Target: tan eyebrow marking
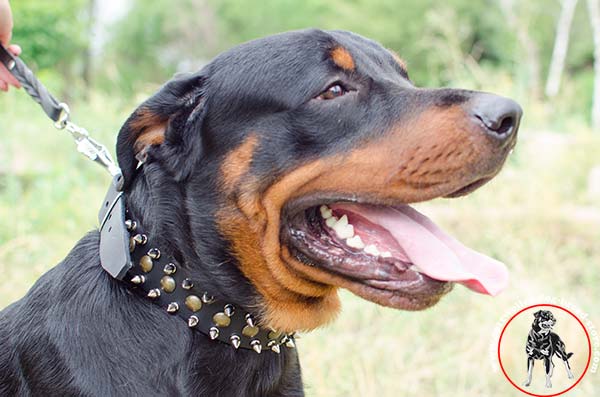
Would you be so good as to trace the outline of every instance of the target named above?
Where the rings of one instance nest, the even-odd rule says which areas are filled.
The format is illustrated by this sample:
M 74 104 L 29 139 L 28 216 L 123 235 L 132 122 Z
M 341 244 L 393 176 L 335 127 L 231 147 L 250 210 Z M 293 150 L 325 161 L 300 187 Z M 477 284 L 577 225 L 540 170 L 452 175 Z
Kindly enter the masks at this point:
M 401 67 L 404 71 L 407 71 L 407 65 L 406 61 L 399 56 L 396 52 L 390 49 L 388 49 L 394 59 Z
M 351 55 L 344 47 L 338 46 L 333 49 L 330 54 L 335 64 L 345 70 L 352 71 L 355 69 L 355 64 L 353 59 Z

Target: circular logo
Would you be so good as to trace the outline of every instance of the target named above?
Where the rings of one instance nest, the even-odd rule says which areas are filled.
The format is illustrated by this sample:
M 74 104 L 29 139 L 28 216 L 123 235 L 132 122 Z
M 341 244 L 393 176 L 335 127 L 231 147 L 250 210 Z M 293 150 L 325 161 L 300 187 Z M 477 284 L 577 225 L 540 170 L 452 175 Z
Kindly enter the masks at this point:
M 525 308 L 513 315 L 503 327 L 498 344 L 497 355 L 501 369 L 507 380 L 516 388 L 527 395 L 543 397 L 559 396 L 573 389 L 582 379 L 590 366 L 592 347 L 589 334 L 581 320 L 570 311 L 560 306 L 551 304 L 537 304 Z

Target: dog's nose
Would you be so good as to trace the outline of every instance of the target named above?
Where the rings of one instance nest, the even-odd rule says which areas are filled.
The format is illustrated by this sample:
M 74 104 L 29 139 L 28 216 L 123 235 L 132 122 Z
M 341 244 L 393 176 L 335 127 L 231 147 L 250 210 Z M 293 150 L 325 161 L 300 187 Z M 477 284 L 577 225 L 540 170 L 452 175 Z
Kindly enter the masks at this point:
M 507 140 L 517 132 L 522 114 L 522 109 L 518 103 L 508 98 L 486 93 L 477 95 L 472 101 L 471 113 L 474 118 L 479 121 L 486 133 L 498 139 Z

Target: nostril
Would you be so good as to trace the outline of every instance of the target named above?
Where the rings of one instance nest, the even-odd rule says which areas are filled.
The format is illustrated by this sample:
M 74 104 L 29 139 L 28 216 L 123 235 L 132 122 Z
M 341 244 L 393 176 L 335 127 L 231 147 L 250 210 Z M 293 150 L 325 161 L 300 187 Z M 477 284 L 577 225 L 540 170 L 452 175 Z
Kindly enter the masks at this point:
M 513 117 L 510 116 L 503 118 L 499 125 L 497 129 L 493 130 L 499 134 L 499 135 L 503 135 L 509 133 L 510 133 L 515 123 Z

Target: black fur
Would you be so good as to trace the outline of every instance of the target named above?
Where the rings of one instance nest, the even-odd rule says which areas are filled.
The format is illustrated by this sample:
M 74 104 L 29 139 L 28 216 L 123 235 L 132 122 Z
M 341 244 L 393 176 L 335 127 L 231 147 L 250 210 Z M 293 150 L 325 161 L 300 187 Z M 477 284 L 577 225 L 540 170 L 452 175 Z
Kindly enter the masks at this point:
M 265 188 L 285 172 L 308 160 L 330 153 L 345 151 L 388 130 L 392 123 L 426 108 L 466 102 L 474 95 L 469 91 L 416 89 L 390 53 L 378 44 L 351 33 L 308 30 L 277 35 L 241 45 L 217 57 L 200 72 L 177 77 L 141 106 L 124 125 L 117 140 L 118 161 L 125 175 L 128 210 L 160 244 L 163 254 L 175 257 L 201 284 L 210 285 L 217 297 L 254 312 L 258 293 L 239 269 L 215 223 L 215 213 L 223 201 L 217 173 L 225 155 L 244 141 L 250 133 L 261 134 L 250 169 Z M 296 350 L 286 348 L 281 355 L 236 351 L 187 328 L 185 323 L 166 314 L 162 309 L 133 294 L 123 284 L 110 278 L 101 268 L 98 259 L 99 233 L 93 230 L 78 243 L 63 262 L 43 275 L 24 298 L 0 312 L 0 396 L 69 396 L 73 395 L 116 396 L 190 395 L 213 396 L 303 396 L 300 370 Z M 133 123 L 146 110 L 168 123 L 164 144 L 149 147 L 144 166 L 136 170 Z M 356 91 L 357 98 L 344 98 L 344 106 L 310 101 L 336 80 Z M 338 44 L 350 50 L 357 66 L 356 71 L 345 71 L 335 65 L 328 54 Z

